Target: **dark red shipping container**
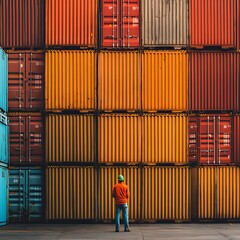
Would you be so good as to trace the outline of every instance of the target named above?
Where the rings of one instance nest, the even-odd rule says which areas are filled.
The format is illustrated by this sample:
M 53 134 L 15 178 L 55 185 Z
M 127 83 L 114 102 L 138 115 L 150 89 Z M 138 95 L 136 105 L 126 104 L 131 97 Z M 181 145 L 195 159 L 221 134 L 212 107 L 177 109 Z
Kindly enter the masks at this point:
M 25 48 L 40 48 L 44 46 L 44 28 L 45 24 L 44 7 L 44 0 L 0 0 L 0 45 L 4 48 L 10 47 Z
M 234 142 L 234 146 L 233 150 L 234 158 L 234 162 L 235 162 L 239 163 L 240 161 L 240 115 L 235 115 L 234 118 L 234 133 L 233 131 L 234 137 L 233 136 Z
M 44 63 L 44 54 L 35 52 L 9 52 L 8 55 L 8 111 L 17 111 L 44 110 L 44 70 L 45 72 Z
M 43 162 L 44 151 L 43 132 L 44 134 L 43 127 L 43 117 L 39 114 L 32 114 L 28 113 L 16 114 L 10 113 L 9 116 L 10 140 L 10 165 L 19 164 L 23 164 L 34 163 L 39 164 Z
M 190 63 L 189 70 L 190 71 L 189 76 L 190 80 L 189 85 L 189 106 L 190 110 L 239 110 L 239 92 L 240 70 L 239 66 L 240 62 L 240 54 L 233 52 L 189 52 L 189 59 Z
M 102 37 L 101 35 L 102 43 L 102 47 L 109 48 L 130 48 L 139 47 L 140 39 L 140 12 L 139 7 L 140 9 L 140 4 L 139 0 L 103 0 L 102 3 Z
M 232 161 L 232 153 L 231 155 L 232 147 L 232 117 L 229 115 L 220 114 L 218 115 L 209 114 L 211 115 L 189 116 L 189 120 L 188 127 L 189 125 L 188 140 L 188 154 L 189 162 L 196 162 L 200 164 L 230 164 Z

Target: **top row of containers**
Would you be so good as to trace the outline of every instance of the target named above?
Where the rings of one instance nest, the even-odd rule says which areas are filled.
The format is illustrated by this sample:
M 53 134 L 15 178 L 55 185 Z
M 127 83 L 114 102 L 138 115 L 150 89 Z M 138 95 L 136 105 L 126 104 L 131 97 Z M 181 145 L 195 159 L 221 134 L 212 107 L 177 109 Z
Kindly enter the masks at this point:
M 29 48 L 58 47 L 60 46 L 98 48 L 116 48 L 165 47 L 184 48 L 188 47 L 197 48 L 220 46 L 223 48 L 231 48 L 240 49 L 240 1 L 236 0 L 119 0 L 84 0 L 80 1 L 72 0 L 64 1 L 66 0 L 0 0 L 0 46 L 7 48 Z

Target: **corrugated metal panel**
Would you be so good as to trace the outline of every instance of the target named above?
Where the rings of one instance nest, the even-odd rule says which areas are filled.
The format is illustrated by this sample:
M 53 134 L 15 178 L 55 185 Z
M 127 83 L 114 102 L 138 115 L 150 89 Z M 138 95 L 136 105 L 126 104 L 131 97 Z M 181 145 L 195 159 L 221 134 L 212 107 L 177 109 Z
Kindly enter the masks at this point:
M 77 109 L 90 110 L 95 108 L 96 102 L 96 56 L 95 52 L 91 51 L 74 51 L 46 51 L 46 82 L 45 86 L 46 108 L 48 110 L 71 109 Z
M 238 0 L 201 0 L 190 0 L 190 45 L 193 47 L 197 47 L 210 46 L 217 45 L 225 47 L 236 47 L 236 39 L 237 35 L 236 22 L 236 17 L 237 13 L 236 8 L 236 4 Z
M 43 138 L 44 134 L 43 129 L 43 118 L 41 114 L 25 113 L 10 113 L 9 116 L 10 140 L 10 163 L 13 164 L 39 163 L 37 164 L 43 163 L 44 153 L 44 143 Z
M 22 52 L 12 52 L 8 53 L 9 60 L 8 63 L 8 94 L 9 110 L 15 111 L 24 110 L 42 110 L 44 107 L 44 70 L 44 53 L 20 51 Z
M 9 162 L 9 133 L 8 120 L 7 116 L 3 114 L 0 111 L 0 137 L 1 141 L 0 148 L 0 162 L 6 164 Z
M 141 68 L 141 58 L 140 53 L 136 52 L 100 52 L 98 62 L 98 108 L 108 110 L 133 110 L 141 108 L 140 90 L 141 78 L 140 74 Z
M 44 46 L 44 1 L 40 0 L 20 0 L 22 1 L 14 0 L 2 0 L 0 3 L 0 30 L 1 34 L 0 37 L 0 46 L 5 47 L 24 47 L 22 48 L 30 47 L 34 47 L 39 48 Z
M 181 46 L 186 46 L 188 43 L 188 0 L 160 0 L 142 0 L 142 5 L 143 31 L 143 45 L 148 46 L 152 46 L 163 45 L 168 46 L 172 45 L 180 47 Z
M 42 169 L 26 168 L 13 168 L 15 169 L 10 169 L 9 174 L 9 218 L 10 222 L 28 222 L 39 221 L 43 219 L 43 192 L 42 188 L 43 180 L 43 174 Z
M 5 168 L 0 166 L 0 193 L 1 191 L 0 198 L 0 226 L 6 225 L 7 221 L 7 206 L 8 208 L 7 199 L 8 191 L 7 187 L 8 181 L 8 170 Z
M 187 110 L 188 82 L 188 57 L 186 51 L 145 51 L 142 56 L 142 108 L 145 110 Z
M 189 220 L 189 183 L 190 175 L 189 168 L 181 167 L 143 167 L 143 182 L 142 205 L 142 219 L 150 221 L 163 220 Z
M 234 124 L 233 141 L 234 141 L 233 152 L 234 161 L 235 163 L 239 163 L 240 161 L 240 115 L 235 115 L 234 118 Z
M 46 209 L 47 213 L 46 217 L 48 220 L 77 219 L 96 219 L 95 210 L 95 172 L 93 167 L 50 167 L 46 169 L 46 188 L 47 194 L 46 199 Z
M 0 80 L 0 112 L 7 112 L 8 108 L 8 100 L 7 102 L 8 95 L 8 91 L 7 87 L 8 81 L 8 65 L 7 67 L 8 58 L 7 54 L 0 48 L 0 73 L 1 71 Z
M 139 0 L 103 0 L 102 3 L 102 23 L 101 21 L 102 27 L 102 47 L 119 48 L 117 47 L 126 48 L 138 47 L 140 44 L 140 28 L 139 24 L 140 20 L 140 14 L 139 7 L 140 3 Z
M 230 52 L 226 53 L 216 52 L 190 52 L 190 91 L 189 106 L 191 110 L 239 110 L 239 86 L 240 72 L 239 68 L 240 60 L 240 54 Z
M 46 139 L 46 161 L 49 162 L 95 162 L 95 147 L 96 129 L 95 120 L 93 115 L 46 115 L 46 134 L 45 132 Z
M 211 115 L 202 115 L 198 117 L 194 116 L 189 116 L 189 161 L 193 161 L 202 164 L 224 164 L 231 163 L 232 159 L 232 116 L 223 114 L 217 115 L 209 114 Z
M 98 0 L 77 1 L 75 0 L 46 0 L 46 45 L 72 45 L 94 47 L 97 43 L 97 18 Z
M 104 114 L 99 116 L 98 121 L 98 161 L 103 162 L 122 163 L 120 162 L 129 163 L 137 163 L 141 161 L 141 129 L 140 116 L 133 114 Z
M 240 218 L 240 189 L 239 185 L 240 177 L 240 169 L 237 167 L 200 167 L 198 171 L 199 173 L 198 182 L 199 180 L 199 186 L 198 193 L 199 191 L 198 205 L 199 211 L 198 209 L 200 219 L 229 219 Z
M 142 138 L 143 136 L 142 145 L 142 161 L 149 163 L 157 162 L 166 163 L 187 163 L 187 115 L 177 114 L 160 114 L 154 115 L 150 114 L 148 115 L 144 115 L 142 119 Z
M 140 219 L 140 212 L 141 214 L 140 205 L 141 194 L 140 191 L 141 187 L 140 186 L 141 182 L 140 175 L 140 168 L 134 167 L 101 167 L 98 182 L 98 215 L 99 220 L 111 220 L 115 219 L 115 201 L 111 194 L 114 184 L 117 183 L 117 178 L 119 174 L 123 175 L 125 179 L 125 183 L 127 184 L 129 189 L 130 195 L 128 202 L 129 214 L 129 219 L 136 221 Z

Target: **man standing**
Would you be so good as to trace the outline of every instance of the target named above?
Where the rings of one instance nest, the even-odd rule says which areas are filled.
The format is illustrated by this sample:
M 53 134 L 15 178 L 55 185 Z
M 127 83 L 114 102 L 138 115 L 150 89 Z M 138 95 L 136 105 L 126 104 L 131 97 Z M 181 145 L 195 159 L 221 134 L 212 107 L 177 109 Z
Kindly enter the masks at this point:
M 112 190 L 112 197 L 115 198 L 116 204 L 116 230 L 114 231 L 119 232 L 120 228 L 120 216 L 121 210 L 123 211 L 124 229 L 125 232 L 130 232 L 129 228 L 128 217 L 128 208 L 127 201 L 129 197 L 129 193 L 128 188 L 126 184 L 124 184 L 124 177 L 121 175 L 119 175 L 118 178 L 118 183 L 114 185 L 113 189 Z

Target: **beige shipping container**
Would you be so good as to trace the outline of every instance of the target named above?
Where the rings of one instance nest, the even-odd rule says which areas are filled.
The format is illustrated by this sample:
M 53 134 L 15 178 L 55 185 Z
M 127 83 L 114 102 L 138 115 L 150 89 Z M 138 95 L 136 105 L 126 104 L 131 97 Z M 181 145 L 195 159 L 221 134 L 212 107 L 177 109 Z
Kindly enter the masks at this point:
M 105 110 L 135 110 L 141 108 L 140 90 L 141 78 L 141 57 L 140 53 L 136 52 L 100 52 L 98 58 L 98 108 Z
M 142 118 L 142 162 L 147 163 L 187 163 L 187 114 L 145 114 Z
M 67 162 L 95 162 L 95 149 L 96 129 L 96 125 L 94 116 L 90 114 L 80 115 L 61 115 L 51 114 L 46 116 L 46 159 L 47 162 L 56 162 L 60 163 Z
M 48 167 L 46 170 L 46 216 L 47 220 L 92 220 L 96 219 L 95 196 L 96 187 L 95 180 L 95 171 L 93 167 Z
M 118 174 L 122 174 L 126 180 L 124 182 L 128 185 L 130 196 L 128 201 L 129 215 L 129 220 L 136 221 L 140 219 L 140 215 L 141 211 L 140 206 L 140 200 L 141 196 L 140 192 L 141 186 L 140 187 L 141 182 L 140 175 L 140 168 L 134 167 L 100 167 L 99 171 L 98 182 L 98 212 L 99 220 L 104 221 L 111 220 L 115 220 L 115 201 L 112 197 L 111 191 L 112 192 L 113 185 L 117 183 Z
M 143 167 L 143 176 L 142 180 L 143 184 L 142 195 L 142 220 L 149 221 L 170 220 L 189 221 L 189 201 L 190 193 L 189 189 L 190 181 L 190 173 L 189 168 L 185 167 L 148 167 Z
M 224 167 L 199 167 L 198 174 L 198 183 L 199 187 L 198 192 L 199 195 L 198 200 L 198 209 L 199 219 L 240 219 L 240 184 L 239 186 L 240 178 L 240 168 L 233 166 L 226 166 Z
M 103 114 L 98 117 L 98 161 L 108 163 L 139 163 L 141 160 L 141 120 L 139 115 L 133 114 Z
M 95 109 L 96 105 L 96 53 L 92 51 L 64 50 L 60 51 L 46 51 L 45 72 L 45 78 L 46 76 L 45 86 L 46 110 L 64 110 L 62 109 L 73 110 L 77 109 L 80 110 L 91 110 Z
M 142 32 L 143 46 L 156 46 L 160 45 L 167 46 L 173 46 L 177 48 L 186 47 L 188 43 L 188 0 L 151 0 L 142 0 L 142 21 L 143 19 L 142 28 Z
M 142 55 L 142 106 L 143 110 L 150 111 L 165 110 L 182 111 L 186 111 L 188 108 L 187 104 L 188 100 L 188 56 L 186 51 L 145 51 Z

